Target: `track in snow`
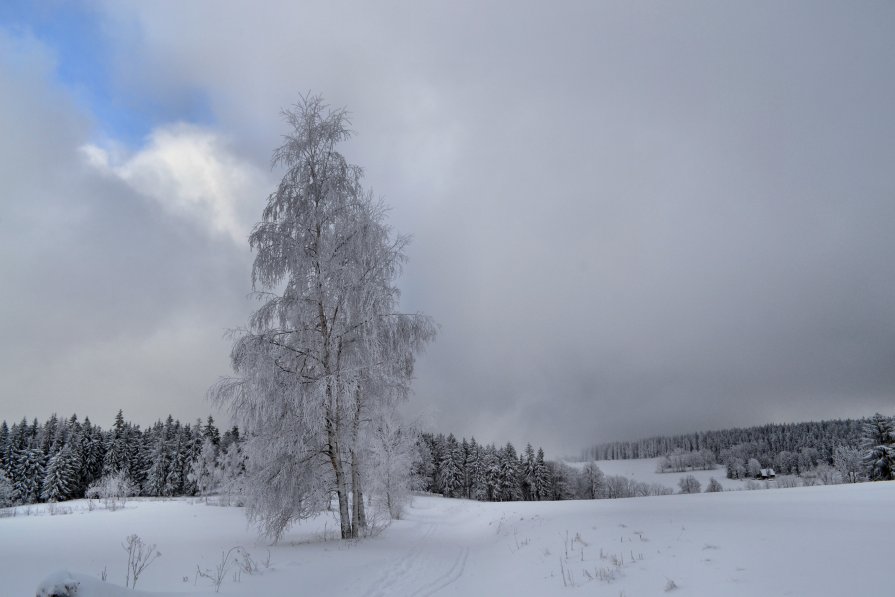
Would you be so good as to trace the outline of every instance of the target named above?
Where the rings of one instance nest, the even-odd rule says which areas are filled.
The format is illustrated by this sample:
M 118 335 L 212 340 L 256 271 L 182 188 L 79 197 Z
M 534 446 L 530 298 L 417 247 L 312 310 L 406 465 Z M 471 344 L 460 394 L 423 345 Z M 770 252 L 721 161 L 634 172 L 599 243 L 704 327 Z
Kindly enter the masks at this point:
M 414 597 L 425 597 L 433 595 L 458 581 L 464 574 L 470 551 L 469 546 L 449 532 L 450 526 L 436 521 L 419 523 L 422 531 L 409 549 L 391 562 L 388 566 L 364 592 L 364 597 L 386 597 L 392 595 L 406 595 Z

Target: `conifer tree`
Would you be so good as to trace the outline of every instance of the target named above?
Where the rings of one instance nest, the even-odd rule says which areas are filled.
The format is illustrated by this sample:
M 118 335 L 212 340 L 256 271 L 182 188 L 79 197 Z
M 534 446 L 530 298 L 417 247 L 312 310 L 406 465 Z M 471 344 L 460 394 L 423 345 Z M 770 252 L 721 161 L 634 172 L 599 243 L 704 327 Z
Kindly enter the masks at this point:
M 3 508 L 14 505 L 15 501 L 14 497 L 15 493 L 12 483 L 3 471 L 0 471 L 0 508 Z
M 499 466 L 500 468 L 498 484 L 499 488 L 498 492 L 500 501 L 518 501 L 522 499 L 522 491 L 521 491 L 517 457 L 515 449 L 509 441 L 499 455 Z
M 501 460 L 498 456 L 496 448 L 492 443 L 485 450 L 483 461 L 485 485 L 485 499 L 489 501 L 499 501 L 501 498 Z
M 105 449 L 103 475 L 113 475 L 123 470 L 127 471 L 130 454 L 128 450 L 127 435 L 127 428 L 123 416 L 123 411 L 119 410 L 115 418 L 112 430 L 110 431 Z
M 463 476 L 462 465 L 463 459 L 459 444 L 453 434 L 450 434 L 446 440 L 440 468 L 440 486 L 445 497 L 459 497 L 463 484 Z
M 86 417 L 82 426 L 82 464 L 80 485 L 85 489 L 91 484 L 102 476 L 104 456 L 104 441 L 101 429 L 92 425 L 88 416 Z
M 70 444 L 66 443 L 59 451 L 50 458 L 46 467 L 41 494 L 41 498 L 47 501 L 54 502 L 62 501 L 70 498 L 76 489 L 78 481 L 76 459 Z
M 536 494 L 535 464 L 536 458 L 532 445 L 528 443 L 521 458 L 521 486 L 524 500 L 532 501 L 537 499 Z
M 535 485 L 537 493 L 536 499 L 541 500 L 552 499 L 551 492 L 551 487 L 552 483 L 550 477 L 550 472 L 545 462 L 543 449 L 539 448 L 536 456 L 535 469 Z
M 6 420 L 3 420 L 0 424 L 0 473 L 9 473 L 9 455 L 10 435 L 10 431 Z
M 194 484 L 199 495 L 208 495 L 213 492 L 217 485 L 218 477 L 216 464 L 217 458 L 217 451 L 211 439 L 204 437 L 202 443 L 202 448 L 199 457 L 192 464 L 190 475 L 191 481 Z
M 16 501 L 23 504 L 36 502 L 40 499 L 41 487 L 45 469 L 43 452 L 38 448 L 27 448 L 19 454 L 14 475 L 14 493 Z
M 895 423 L 889 418 L 877 413 L 864 425 L 864 441 L 863 446 L 865 451 L 864 462 L 870 479 L 876 481 L 895 480 Z
M 466 481 L 467 483 L 465 496 L 470 499 L 474 499 L 479 500 L 484 499 L 484 481 L 482 473 L 480 447 L 473 436 L 469 443 L 464 466 L 466 473 Z
M 218 428 L 215 426 L 213 417 L 209 415 L 205 426 L 202 432 L 204 437 L 210 441 L 216 447 L 218 447 L 220 442 L 220 434 Z

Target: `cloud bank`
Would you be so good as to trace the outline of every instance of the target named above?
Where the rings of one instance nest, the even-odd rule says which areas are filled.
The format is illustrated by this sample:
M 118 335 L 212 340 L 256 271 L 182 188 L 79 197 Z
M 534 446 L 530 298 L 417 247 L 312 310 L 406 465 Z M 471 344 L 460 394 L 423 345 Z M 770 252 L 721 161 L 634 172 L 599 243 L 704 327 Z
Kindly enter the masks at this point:
M 266 167 L 284 129 L 278 111 L 309 89 L 350 108 L 357 135 L 344 149 L 390 206 L 395 229 L 415 235 L 402 283 L 404 308 L 428 312 L 442 324 L 439 340 L 419 362 L 414 409 L 425 411 L 435 428 L 494 441 L 534 441 L 553 451 L 573 452 L 593 441 L 767 422 L 865 414 L 895 406 L 895 239 L 890 230 L 895 217 L 895 78 L 895 8 L 809 3 L 756 3 L 747 8 L 634 2 L 616 8 L 577 2 L 549 7 L 535 3 L 367 4 L 338 2 L 316 7 L 269 3 L 250 9 L 238 2 L 163 4 L 108 2 L 96 6 L 111 48 L 108 70 L 121 95 L 172 114 L 198 94 L 208 103 L 209 123 L 163 122 L 136 148 L 92 137 L 94 115 L 66 101 L 68 90 L 53 85 L 53 52 L 36 42 L 19 53 L 40 64 L 24 69 L 3 61 L 2 117 L 14 133 L 0 148 L 20 161 L 4 160 L 3 236 L 4 338 L 14 329 L 21 341 L 4 341 L 0 393 L 5 411 L 17 409 L 22 391 L 45 409 L 60 410 L 56 388 L 82 386 L 84 404 L 142 404 L 163 392 L 203 410 L 202 390 L 228 367 L 220 330 L 244 322 L 250 257 L 244 240 L 277 176 Z M 59 374 L 47 373 L 43 347 L 52 338 L 67 355 L 87 354 Z M 91 341 L 118 355 L 114 363 L 84 352 Z M 147 406 L 157 414 L 180 402 Z M 131 358 L 127 341 L 141 345 Z

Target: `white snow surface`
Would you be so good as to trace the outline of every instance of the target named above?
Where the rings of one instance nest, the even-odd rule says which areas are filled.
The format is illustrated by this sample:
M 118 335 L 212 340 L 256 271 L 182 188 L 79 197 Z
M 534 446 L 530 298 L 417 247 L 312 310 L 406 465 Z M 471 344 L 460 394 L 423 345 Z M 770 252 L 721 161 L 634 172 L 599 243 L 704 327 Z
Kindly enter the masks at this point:
M 58 571 L 51 574 L 41 582 L 36 591 L 36 597 L 52 597 L 56 596 L 77 597 L 148 597 L 162 595 L 169 597 L 176 595 L 193 595 L 198 593 L 155 593 L 129 589 L 88 575 L 73 573 L 66 571 Z
M 725 490 L 738 490 L 743 488 L 745 481 L 726 479 L 726 469 L 721 465 L 716 465 L 717 468 L 710 470 L 691 470 L 684 472 L 671 472 L 657 473 L 656 468 L 660 458 L 650 458 L 646 459 L 608 460 L 593 461 L 605 475 L 621 475 L 640 482 L 661 484 L 675 491 L 679 490 L 679 480 L 688 475 L 693 475 L 700 483 L 704 490 L 710 479 L 715 478 Z M 584 462 L 568 462 L 567 464 L 579 470 L 587 463 Z
M 891 589 L 891 539 L 895 534 L 895 482 L 592 501 L 485 503 L 418 495 L 404 517 L 376 536 L 352 543 L 333 540 L 334 518 L 325 515 L 295 527 L 275 547 L 258 540 L 239 508 L 209 506 L 198 500 L 132 501 L 121 511 L 87 510 L 84 502 L 68 503 L 72 514 L 0 517 L 0 595 L 35 595 L 42 579 L 62 569 L 50 581 L 65 580 L 67 574 L 83 583 L 78 597 L 160 594 L 213 594 L 215 588 L 201 578 L 194 584 L 196 565 L 212 568 L 222 551 L 241 544 L 259 563 L 260 572 L 235 580 L 231 571 L 220 588 L 221 595 L 522 595 L 663 595 L 667 589 L 682 595 L 707 596 L 801 595 L 822 596 L 885 594 Z M 126 557 L 120 543 L 132 532 L 157 545 L 163 555 L 140 576 L 136 593 L 123 589 Z M 108 583 L 97 579 L 106 567 Z

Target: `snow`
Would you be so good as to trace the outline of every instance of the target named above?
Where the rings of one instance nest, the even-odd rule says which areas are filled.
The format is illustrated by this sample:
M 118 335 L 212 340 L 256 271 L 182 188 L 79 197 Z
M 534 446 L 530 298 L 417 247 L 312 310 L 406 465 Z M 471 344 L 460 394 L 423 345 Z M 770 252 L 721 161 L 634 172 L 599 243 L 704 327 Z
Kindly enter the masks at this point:
M 484 503 L 417 495 L 406 516 L 375 536 L 355 543 L 333 540 L 337 527 L 332 516 L 322 516 L 290 530 L 276 547 L 258 541 L 239 508 L 209 506 L 198 500 L 132 501 L 119 511 L 87 510 L 85 501 L 70 503 L 72 514 L 0 517 L 0 594 L 33 595 L 41 580 L 61 569 L 51 580 L 57 583 L 68 575 L 83 583 L 79 597 L 149 595 L 156 593 L 214 594 L 214 587 L 201 577 L 194 585 L 196 565 L 210 569 L 228 548 L 242 544 L 258 564 L 258 573 L 235 578 L 231 570 L 219 589 L 222 595 L 322 594 L 367 596 L 508 594 L 523 595 L 580 594 L 613 596 L 660 595 L 673 584 L 681 595 L 710 596 L 883 594 L 891 584 L 890 544 L 895 528 L 890 506 L 895 502 L 895 482 L 592 501 Z M 157 545 L 163 556 L 142 573 L 135 593 L 123 589 L 126 557 L 120 543 L 132 532 Z M 105 567 L 109 582 L 97 579 Z
M 41 582 L 36 591 L 36 597 L 148 597 L 161 594 L 130 589 L 83 574 L 72 573 L 68 571 L 58 571 L 50 575 Z M 198 593 L 162 593 L 167 597 L 175 595 L 194 595 Z
M 738 490 L 744 487 L 744 481 L 727 479 L 725 469 L 720 464 L 714 470 L 690 470 L 683 472 L 668 472 L 660 473 L 656 472 L 657 465 L 660 458 L 651 458 L 647 459 L 607 460 L 594 461 L 606 476 L 621 475 L 640 482 L 661 484 L 677 492 L 679 488 L 678 482 L 683 476 L 692 475 L 700 482 L 703 491 L 712 477 L 720 482 L 725 490 Z M 586 462 L 568 462 L 569 465 L 580 470 Z

